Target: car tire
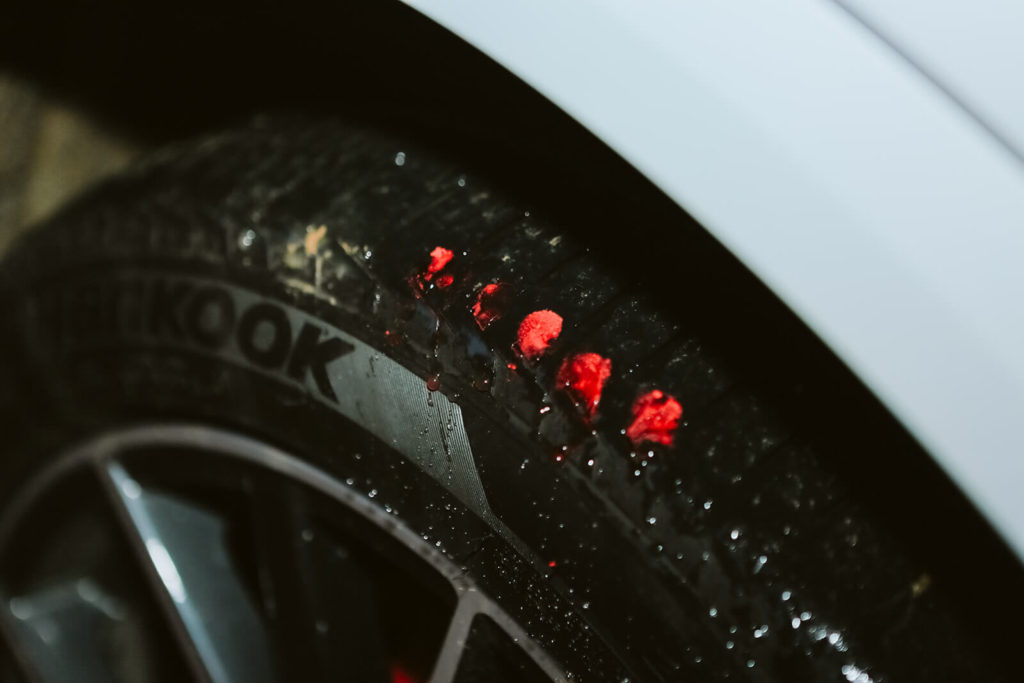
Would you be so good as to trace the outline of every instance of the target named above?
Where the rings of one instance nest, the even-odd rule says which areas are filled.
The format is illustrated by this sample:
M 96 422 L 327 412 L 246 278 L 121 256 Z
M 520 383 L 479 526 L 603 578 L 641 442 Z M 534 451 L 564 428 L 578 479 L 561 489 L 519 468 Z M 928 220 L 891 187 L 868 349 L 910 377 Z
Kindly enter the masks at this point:
M 658 228 L 618 225 L 619 251 L 607 247 L 608 226 L 574 225 L 570 210 L 530 210 L 529 198 L 492 187 L 486 171 L 470 172 L 434 150 L 334 121 L 262 119 L 250 126 L 164 152 L 89 193 L 21 241 L 5 263 L 0 405 L 7 417 L 0 500 L 13 501 L 63 453 L 107 435 L 175 425 L 228 432 L 278 449 L 355 492 L 455 562 L 572 680 L 770 680 L 995 679 L 999 666 L 932 584 L 930 571 L 861 500 L 820 439 L 791 417 L 758 365 L 734 352 L 759 340 L 738 338 L 747 309 L 711 311 L 704 301 L 730 281 L 707 265 L 730 262 L 700 229 L 687 227 L 676 273 L 646 278 L 631 252 L 650 248 Z

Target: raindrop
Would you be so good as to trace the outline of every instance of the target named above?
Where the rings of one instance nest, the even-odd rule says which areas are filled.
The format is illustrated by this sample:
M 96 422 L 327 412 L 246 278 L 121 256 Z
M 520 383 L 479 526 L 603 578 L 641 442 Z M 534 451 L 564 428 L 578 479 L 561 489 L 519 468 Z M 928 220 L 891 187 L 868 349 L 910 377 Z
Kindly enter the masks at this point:
M 329 627 L 328 623 L 324 620 L 316 620 L 316 629 L 318 633 L 323 634 L 327 633 Z
M 650 525 L 654 525 L 657 521 L 656 517 L 652 516 L 652 517 L 647 518 L 647 523 Z
M 125 479 L 121 485 L 122 492 L 128 499 L 137 499 L 141 494 L 141 488 L 135 480 L 131 479 Z
M 852 665 L 843 665 L 841 670 L 846 679 L 852 683 L 872 683 L 872 679 L 867 673 L 856 666 Z
M 781 594 L 781 598 L 783 601 L 787 601 L 791 598 L 792 594 L 790 590 L 784 590 Z
M 395 155 L 394 160 L 394 164 L 400 167 L 405 165 L 406 159 L 406 154 L 400 151 Z
M 242 231 L 238 238 L 238 246 L 244 251 L 251 249 L 258 239 L 258 235 L 252 228 Z
M 427 389 L 431 392 L 436 392 L 440 387 L 441 381 L 440 372 L 435 372 L 428 377 L 426 381 L 426 385 Z
M 101 595 L 97 587 L 90 581 L 86 579 L 80 579 L 75 583 L 76 591 L 81 598 L 88 602 L 95 602 L 101 599 Z
M 793 617 L 791 621 L 791 626 L 794 630 L 799 628 L 801 624 L 801 620 L 797 617 Z
M 718 616 L 718 611 L 716 607 L 711 607 L 709 611 L 709 615 L 713 618 Z
M 375 489 L 371 489 L 368 493 L 369 498 L 374 498 L 376 497 L 378 493 L 377 489 L 373 488 Z
M 740 535 L 740 530 L 733 528 L 730 533 L 730 537 L 733 541 L 738 539 Z
M 24 599 L 12 598 L 8 604 L 8 608 L 13 616 L 17 619 L 23 621 L 29 619 L 34 613 L 34 612 Z
M 311 542 L 314 537 L 314 532 L 310 529 L 304 529 L 301 533 L 302 540 L 306 542 Z
M 712 506 L 712 500 L 708 500 L 703 503 L 703 508 L 706 510 L 710 510 Z

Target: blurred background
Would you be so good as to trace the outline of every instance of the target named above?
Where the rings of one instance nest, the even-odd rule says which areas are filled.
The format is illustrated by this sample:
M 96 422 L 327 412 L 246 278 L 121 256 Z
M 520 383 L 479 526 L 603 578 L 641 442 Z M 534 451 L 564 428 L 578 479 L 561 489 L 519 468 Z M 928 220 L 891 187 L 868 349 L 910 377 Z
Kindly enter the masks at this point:
M 146 145 L 104 126 L 75 106 L 43 92 L 40 87 L 9 72 L 0 71 L 0 254 L 24 227 L 44 218 L 67 199 L 98 180 L 121 169 L 145 149 Z

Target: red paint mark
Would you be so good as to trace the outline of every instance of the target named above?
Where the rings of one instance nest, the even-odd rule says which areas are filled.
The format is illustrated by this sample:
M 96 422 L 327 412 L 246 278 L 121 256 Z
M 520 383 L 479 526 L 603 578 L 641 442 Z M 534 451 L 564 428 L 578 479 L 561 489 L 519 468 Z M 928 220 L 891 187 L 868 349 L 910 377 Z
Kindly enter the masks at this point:
M 597 409 L 604 384 L 611 374 L 611 360 L 595 353 L 584 353 L 574 355 L 564 360 L 558 372 L 556 380 L 560 388 L 566 390 L 581 407 L 588 418 L 592 418 Z
M 441 246 L 437 246 L 430 252 L 431 262 L 428 266 L 426 279 L 430 279 L 435 274 L 441 270 L 453 259 L 454 255 L 452 251 Z
M 634 419 L 625 432 L 635 446 L 645 441 L 671 446 L 676 428 L 683 412 L 681 405 L 675 398 L 659 390 L 653 390 L 639 397 L 633 404 L 632 411 Z
M 543 355 L 550 345 L 561 333 L 563 318 L 551 310 L 540 310 L 529 314 L 524 318 L 519 327 L 517 338 L 519 349 L 526 358 L 532 361 Z
M 480 329 L 484 330 L 493 322 L 501 317 L 508 290 L 507 286 L 496 283 L 491 283 L 484 286 L 478 293 L 476 302 L 472 305 L 472 313 Z
M 431 260 L 426 270 L 415 278 L 415 283 L 421 291 L 427 287 L 425 283 L 429 283 L 454 257 L 454 253 L 450 250 L 440 246 L 436 246 L 429 254 Z M 450 286 L 453 281 L 453 277 L 449 274 L 439 275 L 435 284 L 440 288 L 444 288 Z
M 418 679 L 415 677 L 399 663 L 392 663 L 390 671 L 391 683 L 418 683 Z

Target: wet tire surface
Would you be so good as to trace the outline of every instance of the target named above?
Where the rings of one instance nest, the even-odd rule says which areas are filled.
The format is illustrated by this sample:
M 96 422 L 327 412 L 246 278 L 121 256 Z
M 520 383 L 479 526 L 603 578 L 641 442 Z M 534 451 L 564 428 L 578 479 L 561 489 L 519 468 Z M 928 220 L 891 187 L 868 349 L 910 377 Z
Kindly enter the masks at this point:
M 261 120 L 244 129 L 167 151 L 79 200 L 23 241 L 4 265 L 4 329 L 0 403 L 10 417 L 1 501 L 58 448 L 102 429 L 155 420 L 199 420 L 232 427 L 282 445 L 397 510 L 401 520 L 437 541 L 579 680 L 1011 680 L 1013 631 L 1000 626 L 1000 616 L 1022 603 L 1019 567 L 922 451 L 801 325 L 691 220 L 636 226 L 627 203 L 595 191 L 586 210 L 532 203 L 520 188 L 507 197 L 487 177 L 427 149 L 330 121 Z M 316 395 L 315 372 L 299 387 L 281 357 L 263 369 L 229 363 L 209 351 L 219 340 L 217 329 L 189 323 L 187 298 L 177 301 L 171 285 L 182 278 L 240 288 L 344 331 L 423 378 L 423 402 L 437 392 L 459 407 L 487 503 L 525 548 L 519 549 L 432 478 Z M 635 439 L 638 400 L 654 392 L 678 401 L 683 415 L 676 424 Z M 598 393 L 575 390 L 565 363 L 580 354 L 594 354 L 611 365 Z M 554 311 L 563 324 L 536 355 L 525 353 L 521 322 L 535 311 Z M 335 449 L 339 441 L 360 443 L 358 461 Z M 452 254 L 439 268 L 431 254 L 438 246 Z M 146 291 L 134 309 L 125 291 Z M 255 358 L 274 352 L 253 340 Z

